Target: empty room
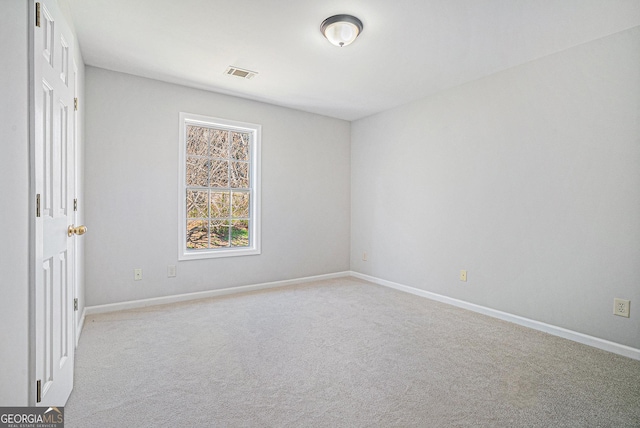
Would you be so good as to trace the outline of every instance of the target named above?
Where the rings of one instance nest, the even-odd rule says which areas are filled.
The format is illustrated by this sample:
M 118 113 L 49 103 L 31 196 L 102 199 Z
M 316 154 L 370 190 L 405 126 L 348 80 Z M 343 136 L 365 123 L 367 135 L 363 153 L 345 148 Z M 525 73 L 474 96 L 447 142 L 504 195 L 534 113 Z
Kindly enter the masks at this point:
M 63 426 L 376 427 L 640 427 L 640 0 L 404 0 L 286 1 L 161 0 L 0 0 L 2 142 L 1 181 L 0 423 L 30 422 L 29 415 Z

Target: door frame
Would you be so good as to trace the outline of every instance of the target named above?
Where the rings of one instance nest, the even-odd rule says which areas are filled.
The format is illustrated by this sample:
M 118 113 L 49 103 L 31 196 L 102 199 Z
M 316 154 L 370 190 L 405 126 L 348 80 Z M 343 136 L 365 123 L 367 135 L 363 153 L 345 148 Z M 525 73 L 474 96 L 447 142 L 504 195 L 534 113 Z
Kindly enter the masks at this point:
M 35 198 L 36 192 L 35 167 L 35 123 L 34 106 L 35 96 L 34 55 L 34 40 L 36 12 L 36 2 L 32 0 L 28 5 L 28 59 L 29 81 L 29 193 L 29 310 L 28 314 L 29 330 L 29 367 L 28 406 L 36 406 L 36 330 L 35 313 L 36 301 L 35 297 L 36 291 L 36 277 L 35 273 L 36 265 L 35 261 L 36 257 L 35 239 L 36 229 L 36 202 Z

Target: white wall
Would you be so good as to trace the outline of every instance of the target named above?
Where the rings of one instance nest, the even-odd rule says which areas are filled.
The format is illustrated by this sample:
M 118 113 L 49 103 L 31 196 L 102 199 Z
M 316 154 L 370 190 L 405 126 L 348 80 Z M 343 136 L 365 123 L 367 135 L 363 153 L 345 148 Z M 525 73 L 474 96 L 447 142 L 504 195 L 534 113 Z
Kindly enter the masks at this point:
M 529 318 L 640 349 L 640 26 L 514 68 L 419 101 L 352 123 L 352 170 L 351 267 L 355 271 Z M 614 296 L 632 300 L 630 320 L 612 315 Z M 468 269 L 468 283 L 458 281 L 459 269 Z M 368 251 L 369 261 L 362 261 L 362 251 Z
M 344 121 L 91 67 L 86 68 L 86 223 L 89 230 L 86 236 L 86 286 L 87 306 L 238 286 L 349 270 L 350 150 L 350 124 Z M 253 123 L 262 124 L 262 255 L 178 262 L 177 204 L 178 180 L 178 118 L 181 111 Z M 167 265 L 177 265 L 177 278 L 167 278 Z M 143 268 L 143 281 L 133 281 L 133 268 Z
M 28 401 L 29 357 L 29 202 L 29 122 L 28 23 L 27 19 L 28 5 L 27 1 L 0 0 L 0 59 L 0 133 L 2 152 L 0 160 L 0 287 L 2 294 L 0 305 L 0 406 L 26 406 Z

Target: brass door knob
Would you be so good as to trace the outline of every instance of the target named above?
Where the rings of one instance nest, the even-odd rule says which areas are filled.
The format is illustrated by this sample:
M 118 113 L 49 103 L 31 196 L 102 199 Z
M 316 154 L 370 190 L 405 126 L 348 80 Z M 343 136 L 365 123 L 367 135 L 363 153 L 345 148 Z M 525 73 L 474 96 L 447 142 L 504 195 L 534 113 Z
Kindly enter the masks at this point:
M 83 225 L 75 227 L 71 224 L 68 228 L 68 236 L 70 237 L 75 234 L 78 235 L 82 235 L 86 233 L 87 231 L 87 227 Z

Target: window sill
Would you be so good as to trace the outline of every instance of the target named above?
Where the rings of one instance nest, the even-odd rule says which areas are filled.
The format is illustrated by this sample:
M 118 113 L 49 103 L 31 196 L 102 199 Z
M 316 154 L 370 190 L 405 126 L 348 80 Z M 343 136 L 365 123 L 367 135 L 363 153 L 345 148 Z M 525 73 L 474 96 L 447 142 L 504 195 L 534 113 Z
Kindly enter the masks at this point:
M 183 250 L 179 255 L 178 260 L 184 261 L 187 260 L 191 260 L 208 259 L 229 257 L 257 255 L 261 254 L 261 250 L 258 248 L 242 248 L 232 249 L 224 248 L 226 249 L 204 250 Z

